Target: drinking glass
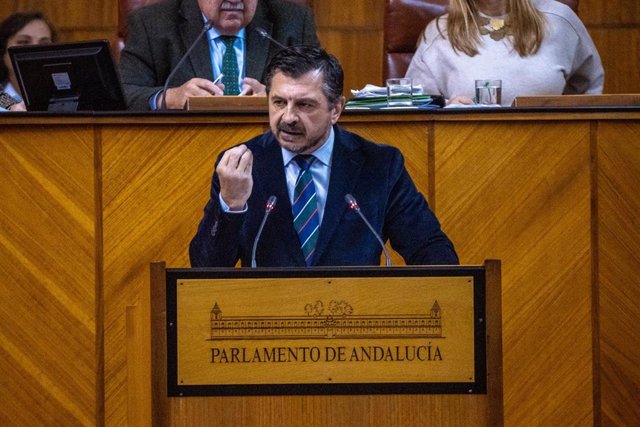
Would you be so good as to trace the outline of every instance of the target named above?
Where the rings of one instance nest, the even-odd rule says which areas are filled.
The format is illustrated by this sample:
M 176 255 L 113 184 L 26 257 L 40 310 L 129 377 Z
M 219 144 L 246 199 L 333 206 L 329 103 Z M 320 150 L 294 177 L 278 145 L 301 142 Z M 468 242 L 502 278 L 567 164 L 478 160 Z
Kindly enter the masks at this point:
M 480 105 L 501 105 L 501 100 L 502 84 L 501 80 L 475 80 L 476 103 Z
M 412 80 L 409 78 L 391 78 L 386 80 L 387 94 L 387 106 L 412 106 Z

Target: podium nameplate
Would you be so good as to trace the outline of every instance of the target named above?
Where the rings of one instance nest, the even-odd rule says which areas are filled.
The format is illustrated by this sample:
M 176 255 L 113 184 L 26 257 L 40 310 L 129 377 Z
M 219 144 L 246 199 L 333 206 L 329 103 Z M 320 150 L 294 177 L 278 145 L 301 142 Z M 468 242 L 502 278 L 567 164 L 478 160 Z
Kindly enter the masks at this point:
M 479 267 L 400 267 L 396 268 L 289 269 L 167 270 L 168 376 L 170 396 L 248 394 L 486 393 L 486 367 L 484 295 L 484 269 Z

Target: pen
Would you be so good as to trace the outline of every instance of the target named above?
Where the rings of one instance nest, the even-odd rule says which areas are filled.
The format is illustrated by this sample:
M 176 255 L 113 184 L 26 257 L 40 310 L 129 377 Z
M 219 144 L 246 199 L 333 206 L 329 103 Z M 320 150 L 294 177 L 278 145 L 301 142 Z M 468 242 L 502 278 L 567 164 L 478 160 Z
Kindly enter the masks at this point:
M 222 74 L 221 72 L 215 79 L 213 82 L 215 84 L 216 84 L 221 81 L 221 80 L 224 76 L 223 72 Z

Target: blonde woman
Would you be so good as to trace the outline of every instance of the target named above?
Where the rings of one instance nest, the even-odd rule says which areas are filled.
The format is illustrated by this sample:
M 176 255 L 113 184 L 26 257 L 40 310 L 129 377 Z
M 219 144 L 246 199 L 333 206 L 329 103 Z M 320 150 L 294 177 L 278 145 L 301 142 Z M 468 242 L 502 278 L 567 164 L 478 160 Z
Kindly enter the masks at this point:
M 426 93 L 443 94 L 450 104 L 471 104 L 475 95 L 475 79 L 502 79 L 502 105 L 509 106 L 516 96 L 532 95 L 587 94 L 602 94 L 604 79 L 604 73 L 599 55 L 586 29 L 575 13 L 566 5 L 555 0 L 450 0 L 449 12 L 429 23 L 422 36 L 406 75 L 424 87 Z

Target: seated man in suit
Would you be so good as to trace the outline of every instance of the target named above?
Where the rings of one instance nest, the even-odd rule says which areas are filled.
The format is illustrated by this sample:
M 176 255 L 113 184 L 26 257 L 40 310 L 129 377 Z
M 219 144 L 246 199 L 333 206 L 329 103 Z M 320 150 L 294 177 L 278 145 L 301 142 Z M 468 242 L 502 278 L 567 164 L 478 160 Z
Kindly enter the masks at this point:
M 214 25 L 197 43 L 187 59 L 175 73 L 166 94 L 166 108 L 182 109 L 190 96 L 199 96 L 264 94 L 264 86 L 259 82 L 263 79 L 264 69 L 269 60 L 280 48 L 277 43 L 287 46 L 303 44 L 318 45 L 313 15 L 310 9 L 284 0 L 165 0 L 133 12 L 129 17 L 127 42 L 120 59 L 120 72 L 129 110 L 154 110 L 162 106 L 162 89 L 168 76 L 203 30 L 205 22 L 209 20 Z M 277 42 L 273 42 L 259 32 L 263 30 Z M 222 84 L 213 84 L 217 80 Z
M 251 265 L 254 242 L 272 195 L 278 199 L 266 222 L 256 250 L 256 265 L 261 267 L 292 266 L 379 265 L 382 249 L 377 239 L 364 222 L 345 200 L 345 195 L 351 194 L 361 202 L 361 210 L 378 234 L 403 256 L 407 264 L 458 264 L 455 250 L 423 196 L 418 192 L 405 167 L 401 153 L 394 147 L 374 144 L 335 125 L 344 108 L 342 69 L 336 58 L 316 47 L 295 47 L 278 52 L 269 64 L 265 80 L 269 107 L 270 131 L 224 152 L 218 160 L 212 183 L 211 196 L 195 236 L 190 245 L 190 260 L 193 267 L 234 266 L 239 258 L 244 266 Z

